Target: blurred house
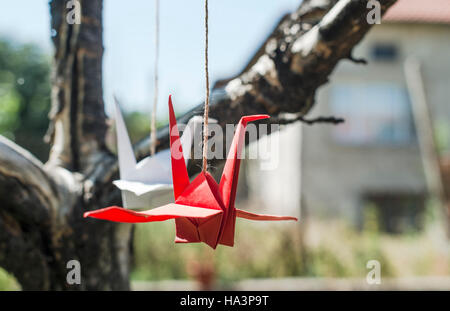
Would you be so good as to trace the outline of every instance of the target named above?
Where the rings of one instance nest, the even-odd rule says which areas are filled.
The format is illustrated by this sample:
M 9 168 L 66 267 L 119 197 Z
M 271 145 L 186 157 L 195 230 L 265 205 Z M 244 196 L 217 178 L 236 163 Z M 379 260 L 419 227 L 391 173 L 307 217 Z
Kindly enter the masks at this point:
M 443 155 L 450 150 L 450 0 L 400 0 L 385 16 L 381 24 L 375 26 L 354 51 L 354 57 L 368 59 L 368 65 L 359 65 L 349 61 L 342 61 L 332 75 L 329 83 L 317 93 L 317 104 L 308 117 L 332 115 L 345 118 L 345 123 L 336 126 L 324 124 L 311 125 L 295 124 L 286 127 L 280 136 L 280 150 L 277 156 L 279 165 L 274 170 L 260 170 L 260 162 L 251 159 L 245 162 L 247 197 L 257 209 L 286 214 L 298 214 L 302 204 L 309 216 L 326 217 L 339 217 L 359 227 L 364 226 L 368 210 L 375 210 L 382 229 L 389 232 L 398 232 L 421 228 L 425 209 L 427 189 L 411 104 L 411 99 L 406 82 L 404 64 L 408 56 L 414 56 L 421 62 L 424 87 L 438 147 Z

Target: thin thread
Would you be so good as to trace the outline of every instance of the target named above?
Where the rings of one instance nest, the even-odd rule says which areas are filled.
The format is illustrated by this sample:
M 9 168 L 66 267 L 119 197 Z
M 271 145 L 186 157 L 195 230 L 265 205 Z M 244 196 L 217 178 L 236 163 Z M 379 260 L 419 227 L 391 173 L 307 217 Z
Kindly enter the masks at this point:
M 202 171 L 205 172 L 207 171 L 207 161 L 208 139 L 208 126 L 209 104 L 209 99 L 210 95 L 209 82 L 208 59 L 208 0 L 205 0 L 205 70 L 206 90 L 206 94 L 204 110 L 204 131 L 203 136 L 204 134 L 203 141 L 203 158 Z
M 159 0 L 155 0 L 155 53 L 154 76 L 154 98 L 152 114 L 151 123 L 151 137 L 150 152 L 153 156 L 156 152 L 157 137 L 156 124 L 156 115 L 158 99 L 158 74 L 159 52 L 159 25 L 160 21 L 159 6 Z

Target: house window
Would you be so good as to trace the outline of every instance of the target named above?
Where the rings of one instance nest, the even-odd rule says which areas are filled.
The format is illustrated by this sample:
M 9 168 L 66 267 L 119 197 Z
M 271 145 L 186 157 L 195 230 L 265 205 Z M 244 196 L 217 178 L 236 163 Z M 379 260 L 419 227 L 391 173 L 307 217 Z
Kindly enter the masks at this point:
M 330 104 L 333 114 L 344 118 L 346 122 L 333 128 L 332 134 L 335 141 L 342 144 L 357 145 L 395 145 L 408 144 L 413 142 L 415 137 L 411 109 L 406 89 L 399 85 L 383 83 L 374 83 L 370 84 L 358 83 L 353 84 L 343 84 L 332 87 L 331 92 Z
M 373 60 L 380 61 L 394 61 L 397 59 L 398 55 L 397 47 L 395 45 L 391 44 L 381 43 L 379 43 L 374 45 L 371 51 L 371 55 Z
M 364 214 L 363 227 L 367 229 L 376 229 L 379 231 L 396 234 L 418 231 L 422 230 L 424 226 L 425 216 L 425 194 L 399 193 L 373 193 L 364 195 L 363 202 Z M 375 223 L 378 228 L 372 228 Z

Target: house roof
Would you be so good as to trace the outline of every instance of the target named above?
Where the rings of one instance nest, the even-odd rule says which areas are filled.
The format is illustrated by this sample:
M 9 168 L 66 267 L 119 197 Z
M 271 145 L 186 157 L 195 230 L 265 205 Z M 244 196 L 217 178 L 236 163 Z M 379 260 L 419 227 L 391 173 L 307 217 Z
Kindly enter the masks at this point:
M 450 24 L 450 0 L 398 0 L 386 13 L 383 19 L 384 21 L 393 22 L 408 22 L 431 23 L 435 23 Z

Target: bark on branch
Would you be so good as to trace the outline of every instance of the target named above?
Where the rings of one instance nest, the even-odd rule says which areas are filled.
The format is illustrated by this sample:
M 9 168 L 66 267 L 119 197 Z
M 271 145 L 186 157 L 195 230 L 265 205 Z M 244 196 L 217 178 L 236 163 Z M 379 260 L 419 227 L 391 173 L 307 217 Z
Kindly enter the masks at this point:
M 315 95 L 318 88 L 328 82 L 328 78 L 340 60 L 349 59 L 356 44 L 361 40 L 371 27 L 367 22 L 367 0 L 332 0 L 322 1 L 312 0 L 303 2 L 297 11 L 283 17 L 274 30 L 242 72 L 233 78 L 217 82 L 212 93 L 213 98 L 210 107 L 210 116 L 218 120 L 222 128 L 228 123 L 236 124 L 241 116 L 245 115 L 266 113 L 274 117 L 263 122 L 284 124 L 297 121 L 309 112 L 315 102 Z M 168 127 L 164 127 L 158 133 L 158 145 L 161 150 L 169 147 Z M 139 157 L 147 157 L 149 148 L 149 139 L 147 138 L 136 145 L 136 152 Z M 180 122 L 186 123 L 192 116 L 202 114 L 203 104 L 201 104 L 179 118 Z M 380 0 L 382 15 L 397 0 Z M 198 161 L 190 161 L 190 173 L 196 173 L 201 166 Z M 296 118 L 283 119 L 285 114 L 295 114 Z M 219 165 L 218 160 L 212 165 Z
M 102 0 L 81 0 L 77 2 L 64 0 L 51 0 L 50 5 L 52 30 L 56 35 L 52 37 L 55 48 L 54 61 L 52 76 L 52 108 L 49 115 L 51 121 L 47 137 L 48 141 L 52 143 L 52 147 L 49 160 L 54 166 L 58 165 L 74 171 L 86 172 L 92 169 L 103 153 L 107 153 L 105 145 L 105 136 L 107 128 L 102 92 L 102 58 L 103 54 L 102 27 Z M 71 6 L 77 3 L 81 4 L 81 24 L 69 23 L 67 19 L 68 13 L 78 8 Z

